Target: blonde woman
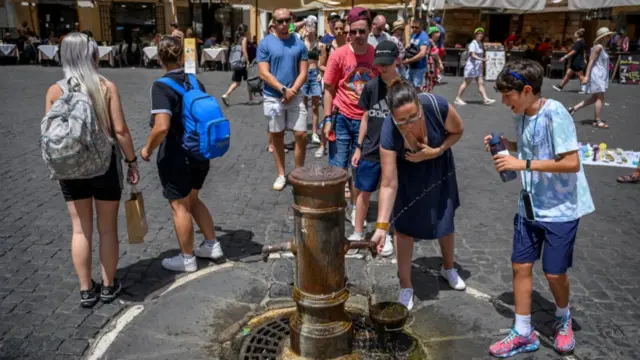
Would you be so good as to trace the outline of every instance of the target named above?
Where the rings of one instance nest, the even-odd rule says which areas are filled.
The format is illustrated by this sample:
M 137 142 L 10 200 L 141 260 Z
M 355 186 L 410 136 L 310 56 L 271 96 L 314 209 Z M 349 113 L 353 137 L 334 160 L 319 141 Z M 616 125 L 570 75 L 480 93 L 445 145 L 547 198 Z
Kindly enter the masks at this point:
M 122 286 L 115 276 L 119 253 L 117 222 L 118 209 L 122 190 L 122 171 L 120 149 L 114 147 L 109 168 L 105 174 L 88 179 L 63 180 L 59 182 L 72 221 L 72 233 L 71 246 L 73 263 L 80 282 L 81 307 L 92 307 L 100 300 L 106 303 L 113 301 L 121 290 Z M 77 91 L 85 93 L 90 97 L 98 120 L 104 131 L 113 135 L 124 155 L 125 161 L 128 165 L 127 182 L 135 185 L 139 179 L 136 158 L 131 136 L 125 120 L 117 87 L 98 73 L 97 69 L 99 56 L 98 45 L 85 34 L 77 33 L 69 33 L 62 42 L 60 52 L 64 79 L 51 86 L 46 95 L 46 113 L 51 109 L 55 101 L 61 97 L 64 92 Z M 100 239 L 99 249 L 102 278 L 101 287 L 92 280 L 92 253 L 93 215 L 94 203 L 97 217 L 97 228 Z
M 304 42 L 308 51 L 309 63 L 309 67 L 307 71 L 307 79 L 301 90 L 305 98 L 305 103 L 308 109 L 308 101 L 311 100 L 312 114 L 312 142 L 318 144 L 322 143 L 318 133 L 319 109 L 322 92 L 321 85 L 322 76 L 319 65 L 319 62 L 322 50 L 325 46 L 318 40 L 317 31 L 317 19 L 314 15 L 306 18 L 306 24 L 304 30 Z M 316 152 L 324 156 L 325 146 L 322 144 Z

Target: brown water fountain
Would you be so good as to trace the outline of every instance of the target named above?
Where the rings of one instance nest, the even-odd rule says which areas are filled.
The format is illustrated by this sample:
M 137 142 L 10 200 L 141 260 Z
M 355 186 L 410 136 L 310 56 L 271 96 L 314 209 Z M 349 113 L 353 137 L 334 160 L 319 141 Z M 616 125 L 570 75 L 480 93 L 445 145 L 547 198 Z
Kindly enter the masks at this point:
M 296 261 L 295 281 L 293 295 L 296 307 L 289 320 L 290 333 L 289 338 L 279 358 L 286 359 L 351 359 L 360 357 L 354 350 L 355 335 L 353 316 L 344 309 L 349 296 L 345 274 L 345 255 L 349 249 L 369 249 L 372 255 L 376 256 L 376 244 L 369 241 L 347 241 L 345 237 L 345 216 L 346 202 L 344 196 L 344 187 L 349 178 L 348 173 L 341 168 L 313 166 L 297 169 L 289 175 L 289 181 L 293 187 L 294 237 L 290 242 L 262 248 L 265 262 L 271 252 L 289 251 L 294 254 Z M 403 305 L 395 303 L 370 304 L 370 317 L 377 334 L 378 341 L 386 342 L 393 340 L 384 335 L 401 333 L 409 313 Z

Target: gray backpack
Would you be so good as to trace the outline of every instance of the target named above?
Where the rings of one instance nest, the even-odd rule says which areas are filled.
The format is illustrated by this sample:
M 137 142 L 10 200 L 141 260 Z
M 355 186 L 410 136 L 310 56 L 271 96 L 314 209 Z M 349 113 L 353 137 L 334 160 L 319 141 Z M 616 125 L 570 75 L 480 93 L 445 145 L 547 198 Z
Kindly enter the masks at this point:
M 75 89 L 70 90 L 66 80 L 57 82 L 63 93 L 61 97 L 55 101 L 51 109 L 41 121 L 41 130 L 40 145 L 43 157 L 49 169 L 51 179 L 56 180 L 81 179 L 91 178 L 105 174 L 109 168 L 115 140 L 100 129 L 95 111 L 89 96 Z
M 229 63 L 231 67 L 232 70 L 240 70 L 244 68 L 245 66 L 245 61 L 242 52 L 242 46 L 239 44 L 237 44 L 231 47 L 229 58 Z

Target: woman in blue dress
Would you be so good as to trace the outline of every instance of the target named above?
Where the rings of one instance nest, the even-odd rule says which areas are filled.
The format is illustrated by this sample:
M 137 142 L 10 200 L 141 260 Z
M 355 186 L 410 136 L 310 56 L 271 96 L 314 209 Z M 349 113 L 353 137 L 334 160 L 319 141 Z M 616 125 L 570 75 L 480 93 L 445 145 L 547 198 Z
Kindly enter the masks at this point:
M 454 217 L 459 201 L 453 154 L 451 148 L 461 138 L 463 131 L 462 121 L 453 107 L 442 97 L 426 93 L 418 94 L 413 86 L 405 81 L 398 79 L 389 88 L 386 101 L 391 112 L 384 121 L 381 132 L 380 149 L 382 175 L 379 198 L 379 210 L 375 233 L 372 240 L 378 242 L 380 251 L 391 223 L 395 228 L 394 236 L 401 290 L 398 301 L 411 309 L 413 305 L 413 287 L 411 281 L 411 267 L 414 239 L 438 239 L 443 257 L 443 266 L 440 273 L 455 290 L 463 290 L 466 286 L 454 267 Z

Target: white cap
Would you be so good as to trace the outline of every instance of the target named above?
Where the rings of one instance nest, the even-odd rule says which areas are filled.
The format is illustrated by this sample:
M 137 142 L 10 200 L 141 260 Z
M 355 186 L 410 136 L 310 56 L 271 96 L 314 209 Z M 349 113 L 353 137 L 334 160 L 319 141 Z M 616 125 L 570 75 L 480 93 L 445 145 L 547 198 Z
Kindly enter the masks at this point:
M 318 22 L 318 20 L 316 16 L 310 15 L 305 19 L 306 24 L 317 24 Z

